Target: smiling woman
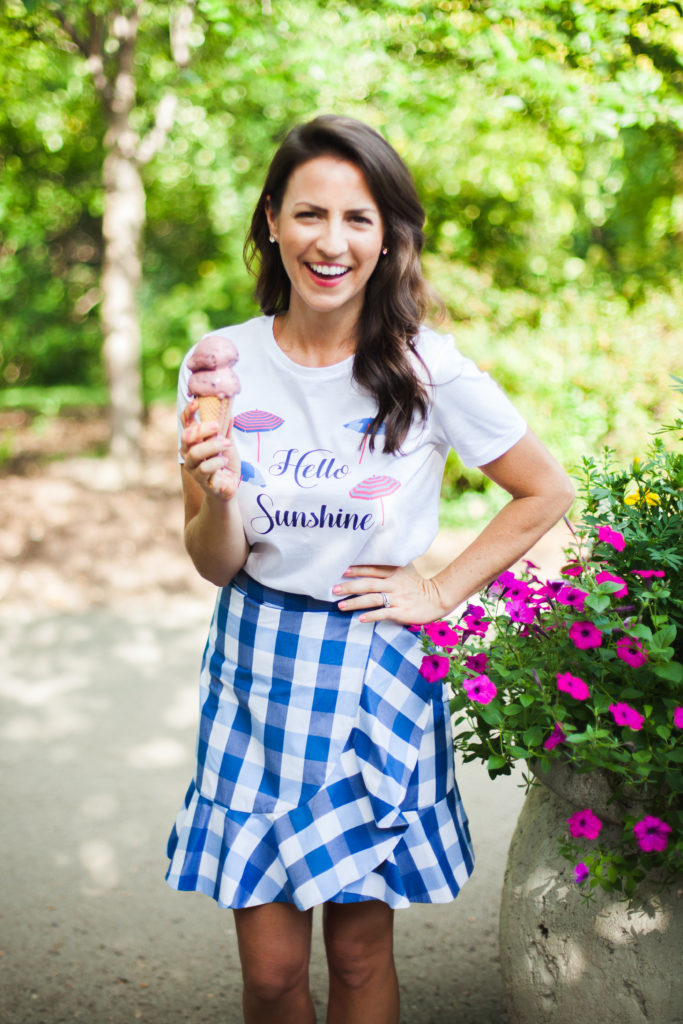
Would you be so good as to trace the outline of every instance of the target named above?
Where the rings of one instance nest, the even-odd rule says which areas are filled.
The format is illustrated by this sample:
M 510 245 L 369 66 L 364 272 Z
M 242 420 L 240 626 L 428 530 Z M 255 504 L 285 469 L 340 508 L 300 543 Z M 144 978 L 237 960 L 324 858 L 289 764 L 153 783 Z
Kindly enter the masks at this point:
M 307 981 L 314 906 L 321 906 L 330 978 L 327 1024 L 396 1024 L 399 1018 L 398 986 L 392 950 L 394 908 L 453 900 L 473 869 L 472 846 L 454 772 L 448 697 L 439 668 L 426 673 L 420 639 L 409 625 L 437 621 L 521 556 L 564 512 L 572 494 L 565 475 L 491 379 L 457 351 L 452 341 L 423 326 L 425 290 L 420 263 L 424 215 L 409 172 L 395 151 L 374 130 L 349 118 L 326 116 L 292 129 L 273 159 L 252 220 L 246 255 L 257 271 L 256 292 L 264 314 L 226 331 L 238 350 L 242 390 L 233 397 L 239 444 L 210 423 L 195 423 L 196 404 L 187 404 L 190 352 L 179 379 L 180 450 L 186 509 L 186 546 L 199 572 L 220 587 L 201 674 L 201 713 L 196 771 L 169 842 L 169 885 L 205 893 L 234 910 L 244 982 L 245 1021 L 311 1024 L 316 1019 Z M 450 446 L 510 493 L 511 500 L 474 543 L 432 579 L 421 576 L 412 561 L 425 553 L 437 533 L 440 483 Z
M 275 337 L 290 358 L 303 365 L 330 365 L 355 352 L 357 328 L 368 280 L 376 268 L 383 246 L 383 221 L 363 174 L 353 163 L 331 155 L 323 155 L 301 165 L 290 175 L 279 209 L 266 196 L 266 213 L 272 244 L 278 244 L 283 267 L 289 279 L 291 291 L 288 310 L 278 318 Z M 320 315 L 325 317 L 325 331 L 320 330 Z

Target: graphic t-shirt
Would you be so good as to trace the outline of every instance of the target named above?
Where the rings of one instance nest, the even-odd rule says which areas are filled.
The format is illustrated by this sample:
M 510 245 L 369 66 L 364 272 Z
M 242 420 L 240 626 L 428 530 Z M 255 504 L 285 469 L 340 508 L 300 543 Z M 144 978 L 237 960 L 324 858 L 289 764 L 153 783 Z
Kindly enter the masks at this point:
M 331 590 L 347 567 L 356 564 L 405 565 L 425 553 L 437 534 L 440 490 L 446 457 L 452 446 L 467 466 L 483 466 L 507 452 L 523 435 L 527 425 L 497 384 L 457 350 L 451 338 L 422 327 L 416 344 L 431 375 L 430 409 L 426 420 L 414 422 L 398 454 L 384 454 L 382 432 L 377 434 L 372 452 L 364 434 L 376 411 L 376 401 L 352 380 L 353 356 L 331 366 L 316 368 L 296 364 L 279 348 L 273 334 L 273 317 L 260 316 L 242 324 L 212 332 L 231 338 L 240 353 L 236 369 L 242 388 L 233 403 L 233 438 L 241 459 L 241 479 L 237 495 L 250 552 L 244 570 L 263 585 L 328 601 L 335 600 Z M 178 408 L 180 412 L 188 402 L 188 351 L 179 374 Z M 415 360 L 416 371 L 425 379 L 424 368 Z

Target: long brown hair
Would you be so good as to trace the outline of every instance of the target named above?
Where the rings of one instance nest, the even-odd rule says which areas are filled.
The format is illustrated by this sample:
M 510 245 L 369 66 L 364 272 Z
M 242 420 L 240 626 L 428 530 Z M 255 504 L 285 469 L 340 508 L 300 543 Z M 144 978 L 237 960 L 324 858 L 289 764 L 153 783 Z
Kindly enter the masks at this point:
M 380 258 L 367 284 L 358 330 L 358 340 L 353 365 L 353 378 L 377 399 L 377 413 L 368 428 L 371 451 L 378 431 L 384 425 L 384 453 L 398 452 L 414 419 L 426 417 L 429 402 L 424 384 L 418 379 L 409 355 L 415 352 L 415 339 L 427 309 L 427 293 L 420 262 L 425 216 L 411 174 L 395 150 L 374 129 L 354 119 L 335 115 L 324 115 L 290 130 L 273 158 L 251 224 L 244 251 L 246 264 L 257 277 L 255 293 L 264 314 L 284 313 L 289 307 L 291 286 L 277 245 L 268 244 L 270 234 L 266 214 L 266 197 L 275 216 L 279 212 L 289 177 L 298 166 L 320 156 L 333 154 L 351 162 L 361 170 L 382 217 L 387 255 Z

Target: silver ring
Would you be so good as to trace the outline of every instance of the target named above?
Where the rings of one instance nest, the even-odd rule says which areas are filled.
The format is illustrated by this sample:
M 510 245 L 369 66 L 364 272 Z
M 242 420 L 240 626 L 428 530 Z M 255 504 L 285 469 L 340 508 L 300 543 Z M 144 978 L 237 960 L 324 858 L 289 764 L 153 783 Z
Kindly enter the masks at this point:
M 390 608 L 391 604 L 387 595 L 385 592 L 380 592 L 380 596 L 381 596 L 384 608 Z

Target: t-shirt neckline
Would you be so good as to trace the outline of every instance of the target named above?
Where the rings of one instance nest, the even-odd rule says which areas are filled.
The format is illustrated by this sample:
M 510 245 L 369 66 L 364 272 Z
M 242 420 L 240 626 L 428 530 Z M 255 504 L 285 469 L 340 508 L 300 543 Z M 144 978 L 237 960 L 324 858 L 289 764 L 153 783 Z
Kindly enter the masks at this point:
M 297 363 L 285 354 L 276 341 L 274 333 L 274 321 L 275 317 L 272 315 L 267 318 L 267 345 L 273 359 L 282 367 L 291 373 L 304 377 L 314 377 L 319 380 L 343 377 L 348 377 L 352 370 L 354 358 L 353 354 L 338 362 L 325 367 L 310 367 Z

